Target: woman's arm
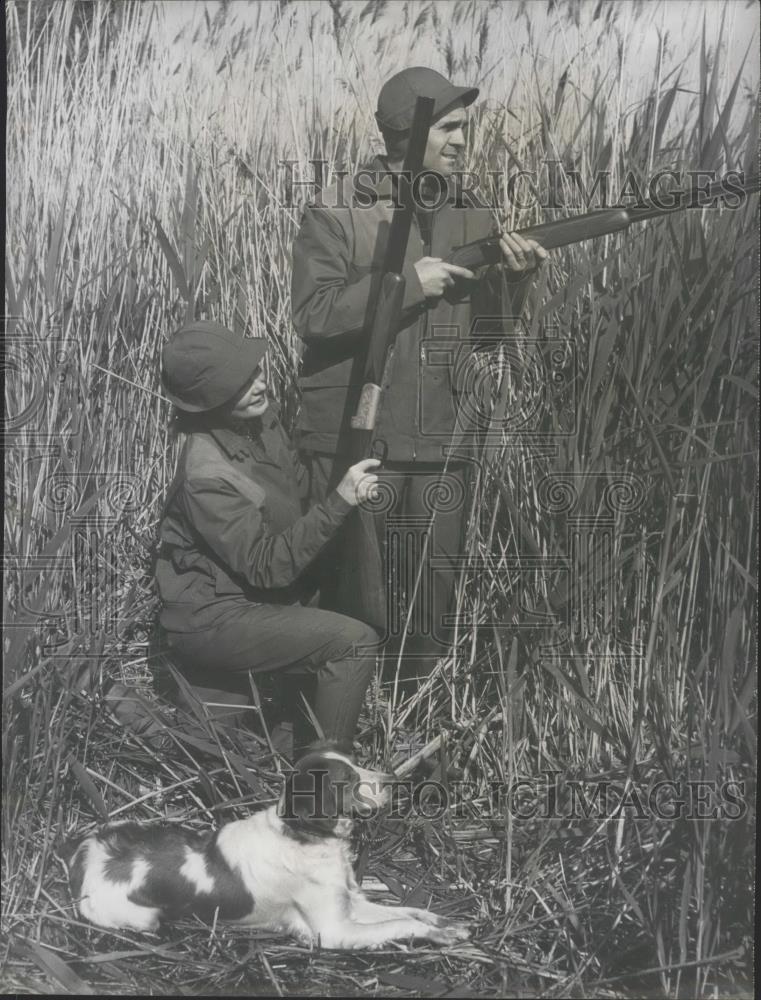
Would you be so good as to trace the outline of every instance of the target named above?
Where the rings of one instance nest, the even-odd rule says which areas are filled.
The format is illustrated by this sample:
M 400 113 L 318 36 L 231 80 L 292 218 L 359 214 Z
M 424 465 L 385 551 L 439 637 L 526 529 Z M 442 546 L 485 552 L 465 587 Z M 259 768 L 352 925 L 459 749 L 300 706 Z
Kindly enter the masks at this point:
M 282 532 L 270 533 L 263 508 L 238 492 L 235 486 L 220 479 L 199 479 L 187 481 L 178 499 L 185 514 L 194 530 L 218 558 L 224 567 L 256 588 L 266 590 L 291 586 L 334 533 L 352 508 L 335 490 L 323 503 L 316 505 Z

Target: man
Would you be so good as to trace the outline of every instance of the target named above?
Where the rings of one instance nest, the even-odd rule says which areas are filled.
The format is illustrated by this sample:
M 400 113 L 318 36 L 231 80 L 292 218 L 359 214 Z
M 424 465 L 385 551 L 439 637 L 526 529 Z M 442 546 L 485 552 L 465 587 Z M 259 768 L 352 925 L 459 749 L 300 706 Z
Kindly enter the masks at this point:
M 431 68 L 415 67 L 394 75 L 381 89 L 376 116 L 386 147 L 386 157 L 377 157 L 361 180 L 363 191 L 372 191 L 372 205 L 345 198 L 344 186 L 333 185 L 306 209 L 293 249 L 292 297 L 294 326 L 304 342 L 299 442 L 311 472 L 311 501 L 322 499 L 347 465 L 348 422 L 355 409 L 363 374 L 356 360 L 369 329 L 368 304 L 372 302 L 383 251 L 378 228 L 391 217 L 394 191 L 389 172 L 401 170 L 416 100 L 419 95 L 435 99 L 434 114 L 423 165 L 443 179 L 444 197 L 430 197 L 431 207 L 417 207 L 403 269 L 406 285 L 402 318 L 384 378 L 382 403 L 376 427 L 376 439 L 384 453 L 384 475 L 397 495 L 393 515 L 410 518 L 435 516 L 426 551 L 436 568 L 422 618 L 406 635 L 404 653 L 420 675 L 425 675 L 443 652 L 450 633 L 441 624 L 451 605 L 456 557 L 461 554 L 466 460 L 448 450 L 457 421 L 458 389 L 452 354 L 442 365 L 437 347 L 469 339 L 472 321 L 480 315 L 516 315 L 526 296 L 526 277 L 548 256 L 538 244 L 507 233 L 500 239 L 504 263 L 479 275 L 445 261 L 454 247 L 492 234 L 496 228 L 490 211 L 468 203 L 458 205 L 453 180 L 464 149 L 468 107 L 475 99 L 479 90 L 455 86 Z M 392 573 L 406 583 L 406 602 L 413 600 L 415 557 L 395 567 Z M 446 491 L 462 498 L 460 502 L 436 505 L 435 497 L 446 467 Z M 508 301 L 501 301 L 510 281 L 518 283 Z
M 263 364 L 267 341 L 261 338 L 245 338 L 211 321 L 197 321 L 182 328 L 166 345 L 163 355 L 163 389 L 177 408 L 178 426 L 187 436 L 165 504 L 155 576 L 162 603 L 160 621 L 171 656 L 196 698 L 209 705 L 210 714 L 229 718 L 250 700 L 249 672 L 278 672 L 293 716 L 296 755 L 316 736 L 299 699 L 303 690 L 324 735 L 350 753 L 357 720 L 374 667 L 375 631 L 354 619 L 300 603 L 309 596 L 304 587 L 304 572 L 353 508 L 377 483 L 374 460 L 365 460 L 351 467 L 332 492 L 305 512 L 301 499 L 299 467 L 270 399 Z

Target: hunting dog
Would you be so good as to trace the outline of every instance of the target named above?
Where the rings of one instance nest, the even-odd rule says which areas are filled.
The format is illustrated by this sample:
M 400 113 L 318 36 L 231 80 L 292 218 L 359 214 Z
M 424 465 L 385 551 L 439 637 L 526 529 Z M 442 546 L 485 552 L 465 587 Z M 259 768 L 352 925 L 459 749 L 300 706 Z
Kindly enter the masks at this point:
M 110 825 L 84 837 L 68 850 L 69 881 L 80 916 L 103 928 L 155 931 L 163 921 L 194 915 L 292 934 L 305 943 L 332 949 L 378 948 L 390 942 L 420 939 L 447 946 L 470 937 L 468 927 L 420 908 L 384 906 L 368 900 L 355 879 L 348 842 L 356 816 L 369 816 L 390 802 L 395 776 L 366 770 L 335 750 L 320 748 L 304 756 L 287 778 L 280 802 L 208 835 L 175 827 L 125 823 Z

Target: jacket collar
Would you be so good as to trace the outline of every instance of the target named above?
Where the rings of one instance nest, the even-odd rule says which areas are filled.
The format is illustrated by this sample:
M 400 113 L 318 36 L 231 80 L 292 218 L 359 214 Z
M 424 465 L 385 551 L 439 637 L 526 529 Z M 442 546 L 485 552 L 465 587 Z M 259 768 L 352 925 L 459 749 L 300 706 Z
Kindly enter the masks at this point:
M 385 157 L 375 156 L 363 169 L 367 171 L 373 176 L 373 180 L 368 180 L 365 186 L 372 191 L 380 198 L 387 200 L 391 199 L 393 192 L 393 182 Z
M 262 416 L 249 421 L 240 421 L 229 425 L 212 428 L 209 432 L 211 436 L 222 449 L 227 456 L 232 459 L 241 459 L 251 454 L 251 446 L 258 443 L 260 448 L 267 452 L 260 440 L 262 431 L 271 429 L 278 421 L 278 409 L 277 404 L 271 402 L 268 408 Z
M 391 201 L 393 194 L 393 175 L 389 170 L 388 162 L 385 157 L 377 155 L 362 169 L 369 172 L 374 177 L 372 181 L 367 176 L 362 176 L 362 185 L 364 189 L 373 191 L 380 200 Z M 448 185 L 447 202 L 451 204 L 455 203 L 455 194 L 452 188 Z

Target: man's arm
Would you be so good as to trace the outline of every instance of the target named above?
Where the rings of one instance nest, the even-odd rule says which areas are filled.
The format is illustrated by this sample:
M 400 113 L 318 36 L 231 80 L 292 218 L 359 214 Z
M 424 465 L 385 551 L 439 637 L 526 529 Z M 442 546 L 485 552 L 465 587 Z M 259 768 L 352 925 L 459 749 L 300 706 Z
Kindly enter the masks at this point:
M 516 323 L 523 313 L 529 296 L 534 286 L 538 271 L 548 256 L 547 252 L 533 241 L 527 241 L 513 234 L 505 234 L 500 241 L 503 258 L 501 262 L 484 268 L 479 281 L 472 291 L 472 317 L 499 317 L 510 318 Z M 496 322 L 495 333 L 504 324 Z M 482 332 L 488 328 L 486 324 L 480 324 Z
M 360 332 L 366 326 L 368 302 L 377 282 L 377 274 L 368 274 L 353 283 L 349 283 L 352 255 L 346 233 L 333 212 L 319 207 L 308 207 L 304 213 L 300 230 L 293 246 L 292 304 L 294 326 L 301 339 L 322 339 Z M 406 311 L 424 307 L 425 298 L 414 264 L 407 263 L 402 272 L 407 284 L 402 308 Z

